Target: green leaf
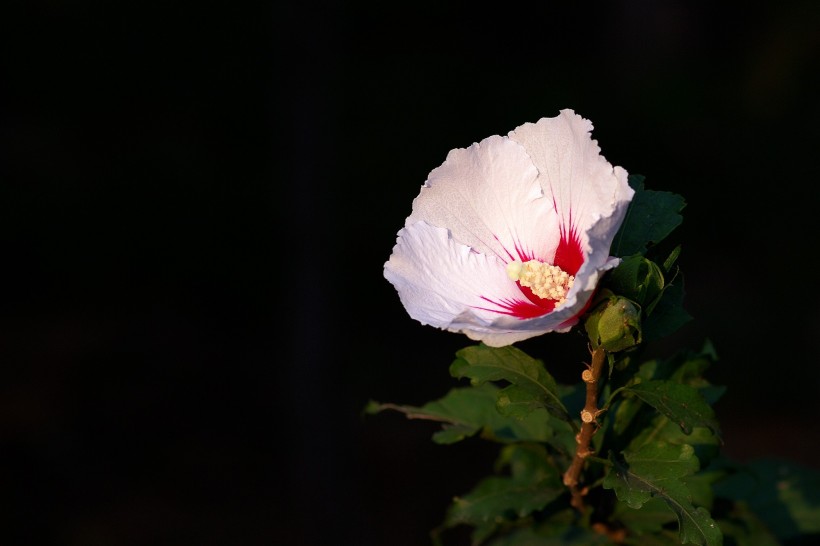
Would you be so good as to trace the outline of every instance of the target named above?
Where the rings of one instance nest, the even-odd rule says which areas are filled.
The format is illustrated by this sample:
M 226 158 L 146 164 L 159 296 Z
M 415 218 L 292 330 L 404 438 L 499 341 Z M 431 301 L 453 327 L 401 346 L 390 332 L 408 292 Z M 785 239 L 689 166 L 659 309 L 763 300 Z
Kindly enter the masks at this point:
M 674 279 L 665 285 L 664 289 L 654 305 L 649 308 L 647 317 L 644 322 L 644 335 L 647 342 L 658 340 L 672 334 L 685 324 L 692 320 L 692 316 L 683 307 L 684 291 L 682 275 L 679 273 Z
M 373 414 L 386 410 L 402 412 L 407 418 L 429 420 L 442 423 L 442 430 L 435 433 L 433 439 L 436 443 L 449 444 L 465 439 L 481 431 L 484 438 L 504 443 L 523 441 L 545 442 L 551 438 L 552 430 L 548 423 L 549 418 L 545 409 L 534 410 L 522 418 L 501 415 L 496 407 L 499 390 L 495 385 L 489 383 L 476 387 L 468 387 L 454 388 L 439 400 L 430 402 L 420 407 L 371 401 L 365 409 L 367 413 Z
M 780 542 L 759 517 L 743 501 L 739 501 L 732 506 L 732 510 L 726 517 L 717 519 L 717 521 L 725 537 L 731 538 L 733 543 L 739 546 L 781 546 Z
M 687 203 L 681 196 L 674 193 L 648 190 L 644 189 L 644 176 L 634 174 L 629 176 L 629 184 L 635 190 L 635 194 L 630 204 L 624 221 L 614 239 L 612 247 L 613 255 L 621 257 L 639 253 L 643 254 L 648 246 L 659 243 L 683 221 L 680 213 Z
M 702 377 L 706 371 L 716 359 L 716 355 L 711 350 L 711 343 L 706 341 L 703 348 L 697 353 L 691 352 L 680 358 L 674 359 L 668 362 L 674 369 L 669 370 L 667 365 L 668 378 L 673 381 L 694 387 L 699 389 L 710 384 Z
M 637 450 L 623 452 L 624 461 L 613 460 L 614 470 L 608 473 L 603 484 L 606 489 L 615 489 L 617 495 L 620 500 L 627 503 L 631 508 L 638 509 L 652 497 L 662 491 L 670 489 L 685 490 L 685 486 L 679 479 L 699 470 L 699 463 L 691 446 L 685 445 L 674 445 L 661 442 L 652 444 L 648 444 Z
M 770 530 L 778 539 L 787 540 L 814 535 L 820 535 L 820 471 L 791 461 L 768 459 L 761 459 L 744 466 L 723 481 L 717 483 L 714 488 L 716 496 L 738 501 L 743 501 Z
M 520 482 L 507 477 L 493 476 L 484 479 L 469 493 L 461 497 L 456 497 L 448 514 L 447 520 L 450 525 L 464 524 L 475 525 L 496 520 L 501 517 L 511 518 L 522 517 L 534 511 L 542 508 L 549 502 L 562 493 L 561 488 L 557 486 L 553 488 L 544 487 L 542 483 Z
M 689 433 L 684 432 L 676 421 L 672 420 L 664 414 L 653 411 L 651 419 L 647 422 L 642 411 L 641 418 L 635 424 L 638 429 L 634 434 L 629 444 L 628 449 L 634 450 L 658 441 L 662 441 L 672 444 L 687 444 L 692 446 L 702 465 L 707 465 L 718 454 L 721 441 L 710 429 L 704 426 L 694 426 Z M 704 359 L 686 359 L 682 365 L 671 373 L 673 380 L 685 381 L 691 383 L 702 381 L 702 377 L 693 375 L 697 369 L 702 369 L 709 362 Z M 657 373 L 663 375 L 668 372 L 665 365 L 657 366 L 651 362 L 641 367 L 639 374 Z M 633 409 L 635 403 L 647 407 L 640 399 L 627 393 L 631 398 L 625 399 L 623 403 Z M 710 387 L 706 386 L 699 389 L 700 392 Z
M 469 378 L 474 386 L 490 381 L 506 381 L 519 388 L 515 399 L 520 408 L 525 402 L 525 396 L 529 395 L 533 407 L 544 407 L 551 413 L 564 420 L 571 420 L 565 407 L 559 397 L 557 384 L 545 368 L 542 361 L 532 358 L 522 351 L 512 346 L 496 348 L 480 345 L 468 347 L 457 352 L 457 359 L 451 364 L 450 373 L 455 378 Z
M 499 522 L 521 518 L 543 508 L 550 502 L 566 491 L 561 483 L 558 470 L 553 467 L 543 446 L 514 444 L 505 447 L 498 463 L 499 468 L 509 467 L 511 473 L 507 476 L 492 476 L 484 479 L 471 491 L 465 495 L 455 498 L 446 515 L 445 526 L 451 527 L 461 524 L 479 526 L 491 522 Z M 482 529 L 482 533 L 486 534 L 486 529 Z
M 679 425 L 682 431 L 687 434 L 691 433 L 694 427 L 699 426 L 708 427 L 715 435 L 720 436 L 720 430 L 712 408 L 695 388 L 671 381 L 661 380 L 652 380 L 627 387 L 625 391 L 633 394 Z
M 538 409 L 543 409 L 543 404 L 533 396 L 530 391 L 517 385 L 510 385 L 498 391 L 497 402 L 496 402 L 498 411 L 503 415 L 521 419 Z
M 706 465 L 719 454 L 720 440 L 707 427 L 694 427 L 690 434 L 685 434 L 678 425 L 665 416 L 657 414 L 650 424 L 636 435 L 629 444 L 628 449 L 639 449 L 645 445 L 661 441 L 671 444 L 680 445 L 686 444 L 692 446 L 701 464 Z
M 640 509 L 635 509 L 631 507 L 625 502 L 619 500 L 616 505 L 612 516 L 612 520 L 619 522 L 627 527 L 631 533 L 639 535 L 662 532 L 664 526 L 676 520 L 676 516 L 663 499 L 657 497 L 651 498 L 642 505 Z
M 627 393 L 618 405 L 613 413 L 613 428 L 615 433 L 619 435 L 623 434 L 627 429 L 641 408 L 645 407 L 643 402 L 638 398 Z M 631 382 L 649 381 L 653 378 L 657 368 L 657 361 L 651 360 L 641 364 L 638 370 L 630 381 Z
M 687 445 L 675 445 L 659 442 L 654 444 L 648 444 L 636 451 L 624 451 L 622 459 L 611 458 L 613 465 L 602 482 L 605 489 L 614 489 L 618 498 L 632 508 L 639 509 L 652 498 L 662 498 L 677 516 L 681 543 L 691 543 L 703 546 L 718 546 L 722 544 L 722 533 L 704 507 L 693 507 L 690 498 L 690 493 L 682 479 L 698 470 L 699 464 L 692 447 Z
M 621 397 L 610 414 L 613 418 L 613 430 L 620 440 L 628 442 L 628 449 L 637 449 L 646 444 L 661 440 L 671 443 L 692 445 L 701 463 L 706 465 L 718 454 L 721 441 L 707 426 L 693 426 L 689 434 L 685 434 L 678 424 L 677 420 L 673 421 L 647 404 L 629 390 L 635 383 L 641 382 L 645 385 L 653 380 L 665 379 L 677 383 L 681 383 L 697 390 L 708 404 L 714 403 L 725 389 L 711 384 L 703 378 L 703 373 L 716 357 L 708 340 L 700 351 L 685 351 L 663 361 L 652 360 L 642 363 L 637 371 L 625 388 L 617 394 Z

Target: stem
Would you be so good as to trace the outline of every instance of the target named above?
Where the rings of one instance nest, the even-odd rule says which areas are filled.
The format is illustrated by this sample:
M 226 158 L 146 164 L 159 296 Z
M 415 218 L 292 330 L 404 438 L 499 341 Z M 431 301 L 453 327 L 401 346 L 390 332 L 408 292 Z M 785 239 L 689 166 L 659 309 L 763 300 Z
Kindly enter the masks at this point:
M 580 477 L 586 458 L 593 454 L 590 448 L 591 440 L 598 427 L 596 420 L 599 410 L 597 405 L 598 393 L 598 382 L 601 376 L 606 354 L 605 350 L 600 347 L 592 352 L 592 362 L 588 369 L 582 373 L 582 378 L 586 385 L 586 402 L 581 414 L 582 425 L 580 431 L 576 437 L 577 444 L 575 454 L 572 463 L 563 476 L 563 483 L 569 487 L 572 498 L 570 504 L 582 513 L 584 509 L 583 497 L 587 492 L 586 488 L 579 488 Z
M 601 409 L 603 411 L 607 411 L 611 405 L 615 397 L 627 388 L 627 386 L 623 386 L 614 390 L 610 395 L 607 401 Z

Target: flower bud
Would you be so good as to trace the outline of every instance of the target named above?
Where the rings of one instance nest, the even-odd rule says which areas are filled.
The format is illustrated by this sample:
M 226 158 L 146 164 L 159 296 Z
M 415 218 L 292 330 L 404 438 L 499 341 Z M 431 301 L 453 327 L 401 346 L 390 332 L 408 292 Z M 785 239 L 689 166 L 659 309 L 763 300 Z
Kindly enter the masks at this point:
M 586 329 L 590 340 L 594 348 L 602 347 L 609 352 L 621 351 L 638 345 L 641 341 L 641 335 L 640 309 L 637 304 L 623 297 L 613 296 L 606 300 L 595 310 L 589 316 L 586 322 Z

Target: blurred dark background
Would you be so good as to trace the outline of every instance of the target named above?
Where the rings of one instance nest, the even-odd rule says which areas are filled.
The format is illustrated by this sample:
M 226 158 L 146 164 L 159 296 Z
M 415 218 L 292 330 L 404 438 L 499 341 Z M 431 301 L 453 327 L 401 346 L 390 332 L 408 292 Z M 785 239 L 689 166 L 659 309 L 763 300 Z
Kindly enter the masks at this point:
M 728 454 L 739 459 L 786 457 L 819 468 L 816 280 L 820 63 L 820 5 L 815 2 L 713 2 L 651 1 L 502 3 L 378 2 L 111 2 L 42 0 L 5 3 L 0 18 L 0 229 L 3 285 L 0 308 L 0 544 L 88 546 L 177 545 L 424 545 L 453 494 L 463 493 L 491 469 L 495 448 L 476 441 L 447 447 L 431 444 L 432 425 L 388 414 L 362 418 L 367 399 L 422 405 L 456 385 L 446 369 L 467 338 L 420 325 L 408 317 L 381 271 L 421 184 L 449 151 L 570 107 L 593 121 L 602 152 L 612 163 L 646 176 L 647 187 L 685 196 L 684 225 L 673 235 L 682 245 L 688 311 L 696 318 L 662 348 L 698 347 L 709 337 L 722 358 L 707 377 L 729 389 L 717 406 Z M 523 344 L 561 380 L 575 382 L 584 354 L 579 334 L 538 337 Z

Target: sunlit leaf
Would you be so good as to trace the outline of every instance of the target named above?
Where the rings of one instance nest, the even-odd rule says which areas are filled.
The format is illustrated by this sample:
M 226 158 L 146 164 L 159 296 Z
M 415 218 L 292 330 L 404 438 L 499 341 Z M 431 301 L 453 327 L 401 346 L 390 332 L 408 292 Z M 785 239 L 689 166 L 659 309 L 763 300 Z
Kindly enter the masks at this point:
M 712 408 L 695 388 L 671 381 L 661 380 L 653 380 L 626 387 L 626 391 L 633 394 L 679 425 L 684 432 L 689 434 L 695 426 L 703 426 L 709 428 L 716 435 L 720 434 L 719 426 Z
M 499 391 L 497 397 L 497 409 L 503 415 L 519 418 L 523 418 L 531 413 L 535 410 L 544 407 L 542 402 L 534 396 L 530 390 L 523 388 L 518 385 L 509 385 Z
M 658 492 L 672 489 L 683 490 L 686 496 L 685 486 L 679 479 L 695 472 L 699 469 L 699 462 L 690 445 L 672 445 L 664 443 L 645 444 L 641 449 L 624 453 L 622 461 L 618 459 L 613 460 L 614 470 L 609 471 L 604 482 L 604 487 L 615 490 L 620 500 L 627 503 L 631 508 L 638 509 Z
M 501 442 L 529 441 L 546 442 L 552 435 L 552 430 L 549 424 L 549 416 L 544 408 L 533 411 L 521 418 L 502 415 L 497 408 L 497 400 L 499 388 L 489 383 L 474 387 L 454 388 L 441 399 L 427 403 L 421 407 L 386 403 L 370 402 L 365 411 L 372 414 L 387 410 L 399 411 L 411 419 L 422 419 L 442 423 L 442 430 L 435 433 L 433 439 L 438 443 L 446 444 L 453 443 L 474 435 L 480 431 L 485 438 Z
M 469 378 L 474 386 L 490 381 L 504 381 L 517 386 L 520 390 L 517 396 L 517 403 L 524 403 L 524 393 L 530 393 L 532 403 L 545 408 L 551 413 L 565 420 L 569 419 L 566 409 L 559 398 L 557 385 L 554 379 L 547 371 L 542 362 L 529 356 L 521 350 L 511 346 L 495 348 L 482 344 L 468 347 L 457 352 L 457 359 L 451 364 L 450 373 L 455 378 Z
M 699 463 L 691 446 L 685 445 L 673 445 L 660 442 L 653 444 L 648 444 L 636 451 L 622 453 L 624 458 L 612 458 L 613 466 L 604 478 L 603 486 L 608 489 L 614 489 L 618 498 L 632 508 L 639 509 L 653 498 L 661 498 L 672 510 L 678 518 L 680 542 L 684 544 L 690 543 L 702 546 L 718 546 L 722 544 L 722 533 L 705 508 L 692 506 L 690 491 L 682 479 L 698 471 Z

